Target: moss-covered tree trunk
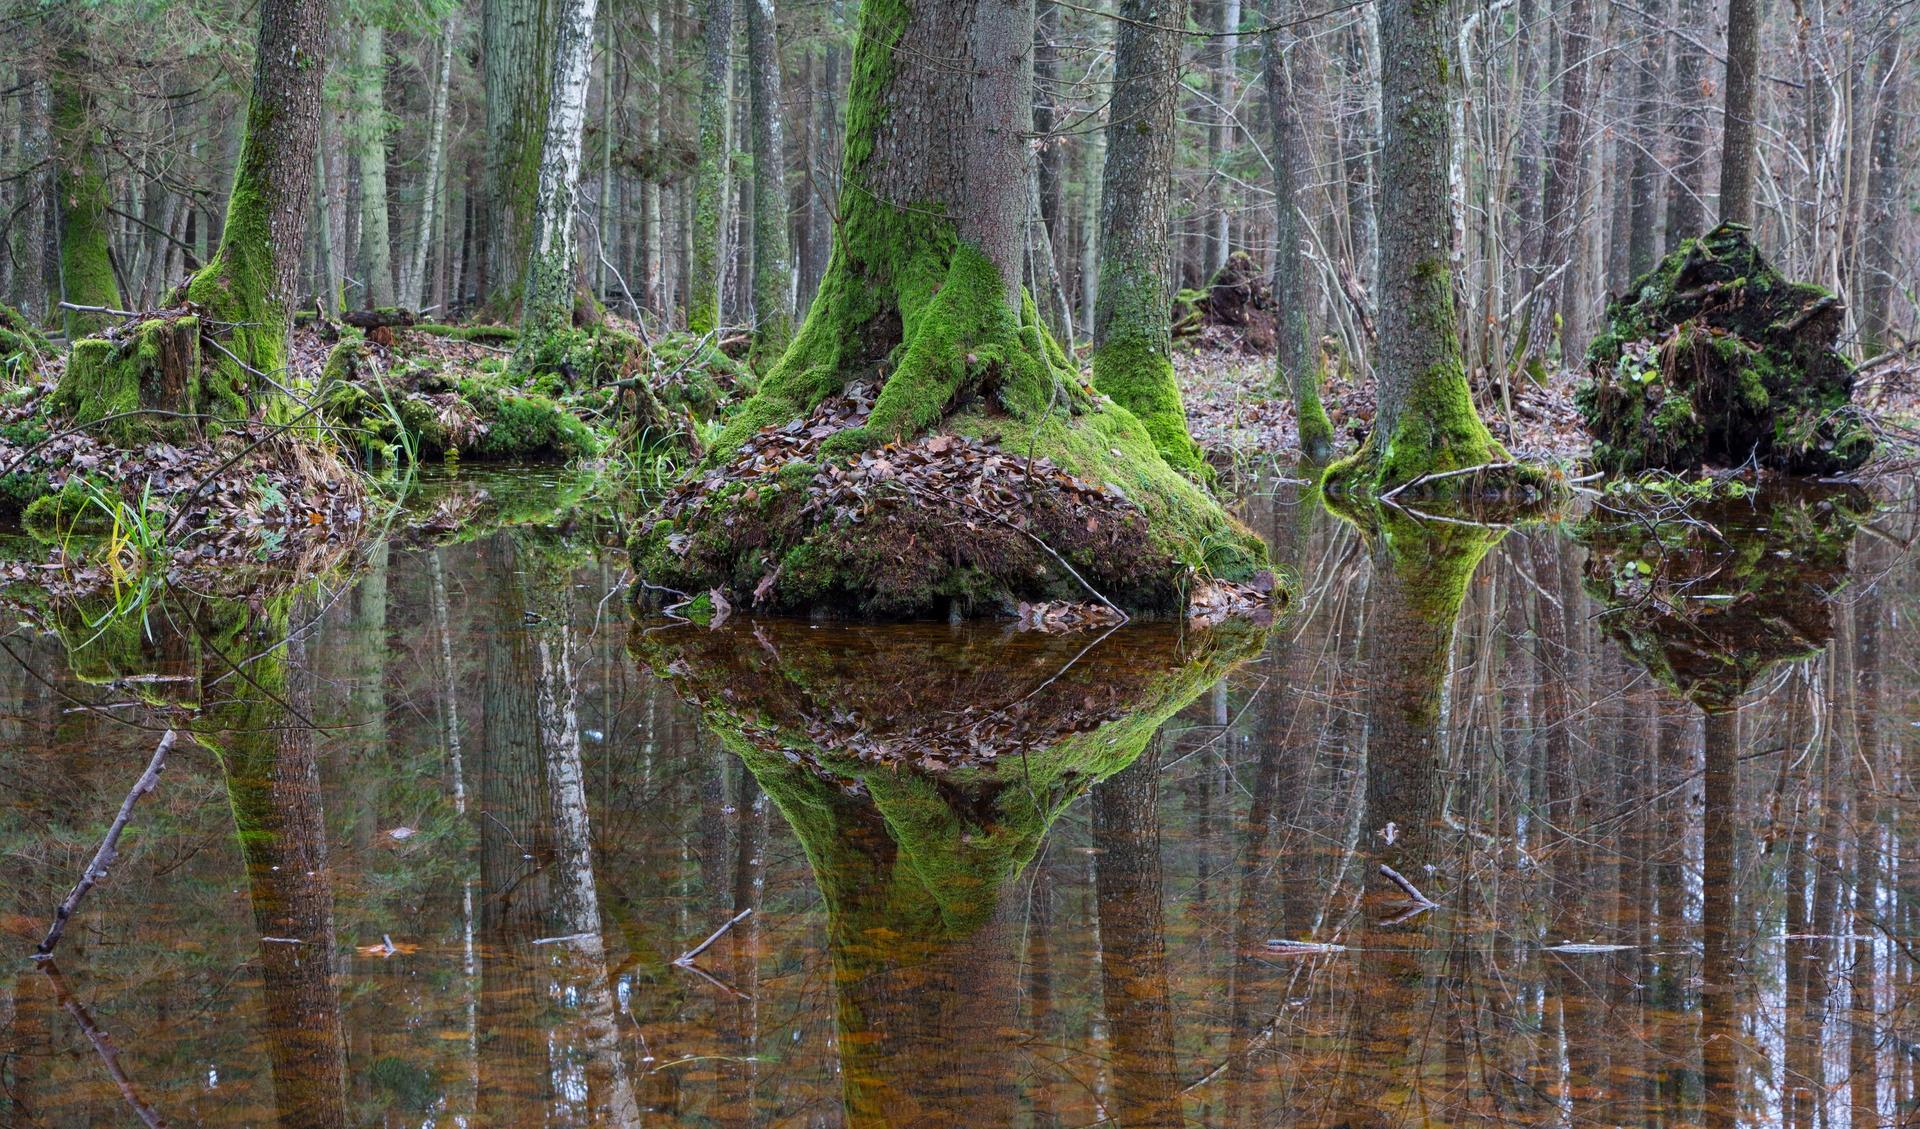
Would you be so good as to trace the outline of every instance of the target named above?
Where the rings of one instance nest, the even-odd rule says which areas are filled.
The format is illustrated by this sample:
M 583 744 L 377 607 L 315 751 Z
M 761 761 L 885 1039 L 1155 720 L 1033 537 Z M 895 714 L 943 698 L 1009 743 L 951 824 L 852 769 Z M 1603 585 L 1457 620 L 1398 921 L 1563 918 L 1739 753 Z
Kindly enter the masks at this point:
M 583 131 L 590 73 L 596 0 L 561 0 L 555 37 L 556 43 L 534 223 L 534 240 L 526 262 L 521 335 L 515 362 L 528 365 L 554 334 L 572 327 L 577 278 L 577 199 L 582 160 Z
M 1290 23 L 1303 15 L 1296 0 L 1269 0 L 1266 42 L 1267 92 L 1272 134 L 1276 209 L 1276 255 L 1272 289 L 1275 306 L 1278 377 L 1290 389 L 1295 406 L 1300 453 L 1311 462 L 1324 463 L 1333 453 L 1333 431 L 1320 397 L 1321 370 L 1311 331 L 1311 314 L 1317 303 L 1315 276 L 1305 268 L 1300 245 L 1307 234 L 1302 221 L 1302 190 L 1315 182 L 1313 158 L 1304 119 L 1304 106 L 1319 84 L 1309 81 L 1317 62 L 1309 56 L 1313 46 L 1297 34 Z
M 770 362 L 777 359 L 791 338 L 793 326 L 793 270 L 787 219 L 786 165 L 781 100 L 781 76 L 774 0 L 747 0 L 753 165 L 754 250 L 752 287 L 755 319 L 754 353 Z
M 720 323 L 721 251 L 728 197 L 729 137 L 733 0 L 705 0 L 703 19 L 703 63 L 698 109 L 697 165 L 693 185 L 693 252 L 689 270 L 688 327 L 695 333 L 708 333 Z
M 484 0 L 482 7 L 482 36 L 485 82 L 485 160 L 483 182 L 485 206 L 485 254 L 481 257 L 482 293 L 491 308 L 510 311 L 517 300 L 531 247 L 554 49 L 554 0 Z
M 1393 219 L 1380 225 L 1380 343 L 1375 363 L 1377 402 L 1373 429 L 1359 451 L 1329 468 L 1329 488 L 1383 490 L 1427 474 L 1485 464 L 1506 457 L 1476 413 L 1463 368 L 1450 263 L 1452 239 L 1447 172 L 1450 148 L 1447 82 L 1452 23 L 1445 0 L 1383 0 L 1380 17 L 1383 135 L 1380 157 L 1382 212 Z
M 327 0 L 262 0 L 254 74 L 239 162 L 217 251 L 188 283 L 187 298 L 232 334 L 218 359 L 208 362 L 214 374 L 209 397 L 215 415 L 244 415 L 249 404 L 274 419 L 288 413 L 290 402 L 279 387 L 291 384 L 285 353 L 314 175 L 330 4 Z
M 109 236 L 110 189 L 103 168 L 105 141 L 96 112 L 94 92 L 100 80 L 89 53 L 82 15 L 72 3 L 61 5 L 53 17 L 58 43 L 50 73 L 51 123 L 56 153 L 54 184 L 59 213 L 59 299 L 73 305 L 119 307 L 122 298 L 111 258 Z M 65 330 L 73 340 L 102 329 L 113 320 L 110 315 L 63 310 Z
M 1136 415 L 1090 395 L 1020 288 L 1029 187 L 1031 0 L 876 0 L 861 7 L 848 106 L 840 214 L 831 264 L 796 340 L 715 443 L 708 472 L 683 486 L 634 542 L 639 569 L 650 582 L 690 592 L 718 586 L 765 606 L 903 615 L 987 610 L 996 603 L 1046 594 L 1085 600 L 1091 586 L 1126 604 L 1171 608 L 1192 568 L 1243 576 L 1261 565 L 1265 550 L 1203 491 L 1167 465 Z M 1139 309 L 1165 332 L 1166 310 L 1157 302 Z M 1069 474 L 1088 489 L 1061 485 Z
M 1176 138 L 1174 115 L 1180 91 L 1182 34 L 1187 17 L 1188 0 L 1122 0 L 1116 32 L 1114 91 L 1108 130 L 1100 216 L 1100 278 L 1093 324 L 1093 373 L 1095 387 L 1135 414 L 1147 428 L 1163 458 L 1176 468 L 1203 473 L 1204 459 L 1190 436 L 1171 358 L 1169 307 L 1172 294 L 1169 201 Z

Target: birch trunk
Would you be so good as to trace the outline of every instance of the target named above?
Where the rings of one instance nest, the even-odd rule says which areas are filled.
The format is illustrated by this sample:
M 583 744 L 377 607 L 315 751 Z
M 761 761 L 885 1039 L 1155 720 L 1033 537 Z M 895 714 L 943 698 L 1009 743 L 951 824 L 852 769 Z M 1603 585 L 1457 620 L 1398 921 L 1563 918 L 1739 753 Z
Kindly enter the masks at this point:
M 442 222 L 442 201 L 446 176 L 446 139 L 449 114 L 453 51 L 456 28 L 454 13 L 450 12 L 442 25 L 437 79 L 429 109 L 430 131 L 420 217 L 409 265 L 406 271 L 401 303 L 409 309 L 420 310 L 423 300 L 429 254 L 435 235 L 437 223 Z
M 577 214 L 585 113 L 590 73 L 596 0 L 566 0 L 559 11 L 547 124 L 540 167 L 533 240 L 526 266 L 521 336 L 515 365 L 526 366 L 548 338 L 573 324 L 574 297 L 578 286 Z

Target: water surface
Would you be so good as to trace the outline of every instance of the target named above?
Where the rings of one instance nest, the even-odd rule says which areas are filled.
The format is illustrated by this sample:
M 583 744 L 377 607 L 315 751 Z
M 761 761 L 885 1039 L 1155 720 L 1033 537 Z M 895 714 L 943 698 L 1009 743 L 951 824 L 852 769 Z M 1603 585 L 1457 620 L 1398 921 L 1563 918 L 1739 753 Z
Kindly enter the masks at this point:
M 1917 816 L 1905 758 L 1920 718 L 1911 509 L 1829 492 L 1680 507 L 1659 498 L 1510 532 L 1396 512 L 1354 525 L 1285 483 L 1244 508 L 1302 580 L 1297 608 L 1272 634 L 1149 626 L 1048 636 L 988 625 L 873 628 L 754 620 L 743 610 L 719 631 L 628 618 L 610 532 L 563 511 L 568 480 L 530 472 L 434 484 L 405 529 L 354 577 L 252 605 L 170 596 L 112 630 L 21 598 L 0 664 L 0 946 L 0 1125 L 769 1125 L 773 1126 L 1900 1125 L 1915 1119 L 1919 898 L 1902 871 Z M 25 959 L 155 745 L 158 720 L 191 703 L 199 713 L 50 966 Z

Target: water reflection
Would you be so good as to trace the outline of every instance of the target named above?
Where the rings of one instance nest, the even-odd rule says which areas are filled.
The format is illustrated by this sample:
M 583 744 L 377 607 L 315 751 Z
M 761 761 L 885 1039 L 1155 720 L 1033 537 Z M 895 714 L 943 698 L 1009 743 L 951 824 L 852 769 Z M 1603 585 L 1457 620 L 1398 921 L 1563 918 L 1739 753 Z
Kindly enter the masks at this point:
M 1100 925 L 1116 954 L 1102 966 L 1120 1116 L 1127 1125 L 1180 1123 L 1160 910 L 1154 756 L 1144 756 L 1161 724 L 1260 646 L 1253 629 L 1130 629 L 1091 635 L 1018 634 L 995 626 L 865 629 L 775 622 L 716 629 L 646 627 L 636 635 L 635 652 L 671 682 L 775 802 L 806 854 L 826 904 L 847 1123 L 861 1126 L 1012 1124 L 1019 1104 L 1019 947 L 1026 891 L 1019 879 L 1061 810 L 1097 781 L 1095 820 Z
M 286 599 L 245 605 L 172 597 L 120 621 L 8 593 L 16 621 L 0 660 L 0 939 L 24 958 L 154 744 L 152 724 L 191 708 L 205 745 L 183 742 L 61 946 L 56 978 L 22 960 L 0 962 L 0 1125 L 1208 1125 L 1900 1126 L 1915 1116 L 1917 901 L 1900 867 L 1919 827 L 1906 756 L 1920 718 L 1911 501 L 1876 511 L 1846 493 L 1590 510 L 1577 525 L 1500 528 L 1396 512 L 1337 518 L 1292 484 L 1250 502 L 1249 516 L 1302 578 L 1298 612 L 1263 642 L 1161 628 L 1057 637 L 931 626 L 878 633 L 802 622 L 651 631 L 622 620 L 621 560 L 575 519 L 528 499 L 565 485 L 534 478 L 438 484 L 386 552 Z M 1439 905 L 1417 906 L 1381 863 Z M 735 919 L 689 966 L 674 960 Z

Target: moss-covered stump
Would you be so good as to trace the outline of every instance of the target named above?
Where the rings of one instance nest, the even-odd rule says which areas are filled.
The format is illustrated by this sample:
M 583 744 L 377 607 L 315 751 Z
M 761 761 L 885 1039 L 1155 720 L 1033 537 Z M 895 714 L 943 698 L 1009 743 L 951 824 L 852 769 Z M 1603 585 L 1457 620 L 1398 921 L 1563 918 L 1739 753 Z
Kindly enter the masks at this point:
M 156 439 L 191 440 L 247 418 L 246 386 L 233 384 L 229 370 L 210 361 L 203 340 L 201 317 L 178 309 L 134 323 L 108 336 L 83 338 L 73 344 L 67 366 L 47 406 L 68 417 L 73 425 L 99 424 L 91 432 L 127 447 Z
M 1588 377 L 1575 396 L 1595 441 L 1594 460 L 1614 472 L 1662 468 L 1680 471 L 1748 463 L 1799 474 L 1832 474 L 1859 466 L 1872 453 L 1873 437 L 1851 402 L 1853 369 L 1834 347 L 1845 313 L 1837 298 L 1818 286 L 1790 281 L 1761 256 L 1742 225 L 1724 224 L 1700 238 L 1687 241 L 1608 306 L 1608 329 L 1589 349 Z
M 18 310 L 0 302 L 0 376 L 12 380 L 28 379 L 35 374 L 46 358 L 52 355 L 52 347 L 40 330 Z
M 1606 633 L 1659 682 L 1709 712 L 1728 709 L 1768 669 L 1779 663 L 1814 656 L 1833 638 L 1832 595 L 1848 581 L 1847 551 L 1859 526 L 1873 511 L 1871 501 L 1858 490 L 1772 483 L 1750 497 L 1742 487 L 1710 486 L 1703 500 L 1678 500 L 1670 489 L 1615 491 L 1575 532 L 1588 551 L 1583 587 L 1606 608 L 1597 618 Z

